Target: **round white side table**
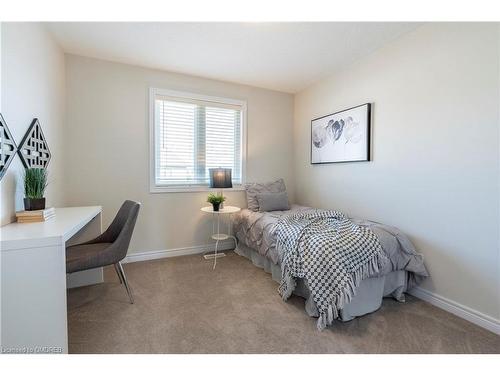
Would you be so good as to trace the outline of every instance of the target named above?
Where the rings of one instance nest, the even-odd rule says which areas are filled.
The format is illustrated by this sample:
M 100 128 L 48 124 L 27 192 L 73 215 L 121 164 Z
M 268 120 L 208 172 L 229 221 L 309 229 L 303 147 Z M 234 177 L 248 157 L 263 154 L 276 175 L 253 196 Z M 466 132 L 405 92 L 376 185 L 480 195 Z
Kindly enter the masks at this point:
M 217 258 L 226 256 L 224 253 L 218 253 L 218 247 L 219 241 L 225 240 L 231 238 L 235 241 L 235 245 L 237 245 L 237 238 L 231 235 L 230 220 L 228 220 L 227 229 L 227 233 L 220 233 L 220 215 L 227 215 L 230 217 L 231 214 L 239 212 L 241 209 L 238 207 L 232 206 L 228 206 L 224 205 L 224 208 L 219 209 L 219 211 L 214 211 L 212 206 L 208 206 L 201 208 L 201 211 L 212 215 L 212 233 L 211 238 L 216 241 L 215 246 L 215 252 L 211 254 L 204 254 L 204 259 L 214 259 L 213 269 L 215 269 L 217 261 Z

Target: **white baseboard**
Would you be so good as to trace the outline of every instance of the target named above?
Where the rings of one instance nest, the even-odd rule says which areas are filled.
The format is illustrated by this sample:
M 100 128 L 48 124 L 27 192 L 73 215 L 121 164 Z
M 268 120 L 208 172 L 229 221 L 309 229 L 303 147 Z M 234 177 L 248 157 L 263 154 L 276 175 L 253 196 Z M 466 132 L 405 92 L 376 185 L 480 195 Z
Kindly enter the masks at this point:
M 206 251 L 215 251 L 215 244 L 210 244 L 208 245 L 201 245 L 189 247 L 181 248 L 177 248 L 144 252 L 128 254 L 123 261 L 123 263 L 131 263 L 135 262 L 153 260 L 157 259 L 181 256 L 187 255 L 200 254 Z M 219 243 L 218 250 L 221 251 L 234 249 L 234 241 L 224 241 Z
M 490 331 L 500 336 L 500 322 L 499 320 L 467 307 L 458 303 L 419 287 L 416 287 L 407 292 L 410 294 L 431 304 L 466 320 Z

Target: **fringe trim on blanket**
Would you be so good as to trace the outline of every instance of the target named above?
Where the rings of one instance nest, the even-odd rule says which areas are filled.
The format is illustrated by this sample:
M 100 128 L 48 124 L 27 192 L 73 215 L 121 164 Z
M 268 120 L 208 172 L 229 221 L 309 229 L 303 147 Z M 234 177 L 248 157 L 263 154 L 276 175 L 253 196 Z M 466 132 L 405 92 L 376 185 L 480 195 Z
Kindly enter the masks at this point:
M 295 289 L 296 285 L 296 279 L 293 277 L 288 269 L 289 268 L 285 266 L 283 267 L 282 268 L 282 276 L 280 285 L 278 289 L 278 291 L 284 302 L 285 301 L 291 296 L 291 295 Z
M 387 256 L 382 252 L 380 252 L 368 262 L 350 274 L 346 285 L 339 293 L 333 296 L 332 300 L 326 310 L 327 311 L 320 311 L 320 315 L 317 322 L 317 328 L 321 331 L 333 323 L 333 320 L 338 318 L 339 311 L 347 304 L 351 302 L 352 298 L 356 295 L 356 290 L 363 279 L 368 278 L 378 273 L 380 269 L 385 265 L 388 260 Z
M 339 312 L 345 305 L 349 303 L 356 294 L 356 290 L 363 279 L 371 277 L 378 273 L 380 269 L 384 267 L 389 260 L 384 252 L 381 251 L 369 261 L 350 274 L 346 285 L 340 292 L 333 296 L 332 300 L 325 311 L 320 311 L 320 315 L 317 322 L 317 328 L 321 331 L 333 323 L 333 320 L 338 318 Z M 285 265 L 282 269 L 282 279 L 278 290 L 284 302 L 290 297 L 296 286 L 296 281 Z

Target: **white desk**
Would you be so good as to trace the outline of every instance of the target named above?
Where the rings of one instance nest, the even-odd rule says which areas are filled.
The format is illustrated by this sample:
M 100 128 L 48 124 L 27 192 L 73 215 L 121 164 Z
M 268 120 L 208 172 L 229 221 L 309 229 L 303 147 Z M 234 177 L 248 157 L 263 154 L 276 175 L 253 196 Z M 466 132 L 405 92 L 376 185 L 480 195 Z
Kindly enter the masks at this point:
M 0 228 L 1 271 L 1 338 L 0 345 L 4 353 L 14 352 L 49 352 L 57 352 L 68 353 L 67 327 L 66 288 L 103 282 L 102 269 L 79 272 L 66 277 L 65 245 L 86 241 L 101 234 L 101 206 L 84 207 L 56 208 L 55 217 L 45 222 L 35 223 L 11 223 Z

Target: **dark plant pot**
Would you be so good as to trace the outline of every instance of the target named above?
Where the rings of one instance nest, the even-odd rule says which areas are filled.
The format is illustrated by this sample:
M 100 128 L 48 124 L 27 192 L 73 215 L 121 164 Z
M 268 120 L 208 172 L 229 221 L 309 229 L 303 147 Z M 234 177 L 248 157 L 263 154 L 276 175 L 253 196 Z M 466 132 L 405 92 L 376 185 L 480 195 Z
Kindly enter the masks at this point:
M 24 198 L 24 206 L 26 211 L 42 210 L 45 209 L 45 198 Z
M 212 203 L 213 207 L 213 211 L 217 211 L 215 212 L 219 211 L 220 205 L 220 203 Z

